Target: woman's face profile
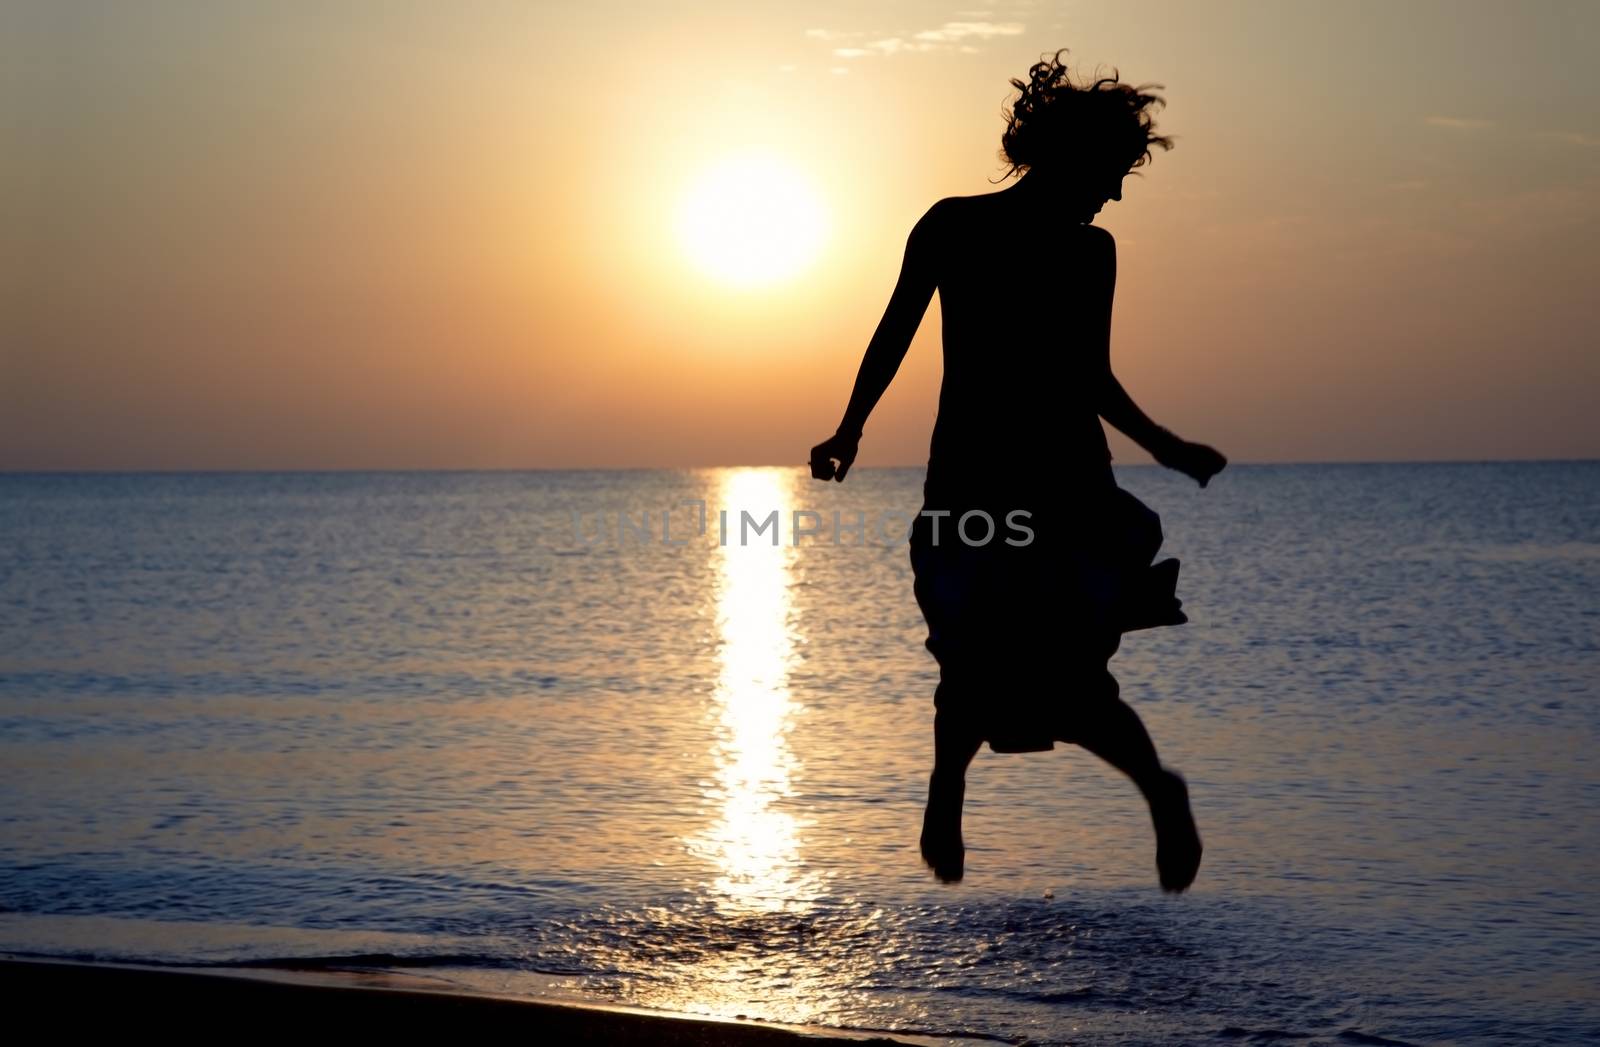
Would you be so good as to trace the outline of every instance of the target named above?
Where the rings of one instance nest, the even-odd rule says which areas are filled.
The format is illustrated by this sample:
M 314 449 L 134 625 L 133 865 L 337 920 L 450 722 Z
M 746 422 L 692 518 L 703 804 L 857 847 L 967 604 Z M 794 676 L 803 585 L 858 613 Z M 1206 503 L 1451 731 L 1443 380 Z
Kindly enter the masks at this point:
M 1101 210 L 1108 201 L 1121 201 L 1123 180 L 1130 172 L 1127 167 L 1110 166 L 1087 169 L 1068 169 L 1071 173 L 1061 180 L 1059 189 L 1060 197 L 1068 209 L 1078 214 L 1086 222 Z
M 1107 201 L 1120 201 L 1122 197 L 1122 183 L 1128 172 L 1124 170 L 1119 173 L 1106 173 L 1093 180 L 1086 188 L 1086 196 L 1093 201 L 1094 212 L 1098 212 Z

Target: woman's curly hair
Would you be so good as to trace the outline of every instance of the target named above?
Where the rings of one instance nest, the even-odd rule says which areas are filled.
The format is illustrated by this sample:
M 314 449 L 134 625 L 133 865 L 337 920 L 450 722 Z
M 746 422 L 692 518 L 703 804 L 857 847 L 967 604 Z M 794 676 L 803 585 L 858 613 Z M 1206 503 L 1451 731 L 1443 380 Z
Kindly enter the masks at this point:
M 1009 165 L 1006 176 L 1080 156 L 1102 156 L 1116 163 L 1126 159 L 1128 170 L 1150 161 L 1152 147 L 1171 149 L 1171 138 L 1154 133 L 1153 110 L 1165 105 L 1165 99 L 1149 90 L 1163 88 L 1161 84 L 1132 85 L 1121 81 L 1118 71 L 1084 84 L 1074 84 L 1066 66 L 1059 61 L 1064 48 L 1029 68 L 1027 81 L 1012 78 L 1011 85 L 1022 93 L 1004 114 L 1007 123 L 999 156 Z

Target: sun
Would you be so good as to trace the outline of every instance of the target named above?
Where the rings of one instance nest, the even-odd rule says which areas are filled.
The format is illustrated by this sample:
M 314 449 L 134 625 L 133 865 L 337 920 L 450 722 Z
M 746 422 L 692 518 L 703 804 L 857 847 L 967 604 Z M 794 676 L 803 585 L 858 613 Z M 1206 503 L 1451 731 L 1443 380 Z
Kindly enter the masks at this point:
M 700 174 L 682 198 L 677 213 L 677 234 L 687 256 L 704 274 L 721 283 L 743 289 L 768 285 L 796 276 L 816 259 L 827 236 L 827 217 L 821 201 L 805 178 L 779 156 L 760 150 L 728 155 Z

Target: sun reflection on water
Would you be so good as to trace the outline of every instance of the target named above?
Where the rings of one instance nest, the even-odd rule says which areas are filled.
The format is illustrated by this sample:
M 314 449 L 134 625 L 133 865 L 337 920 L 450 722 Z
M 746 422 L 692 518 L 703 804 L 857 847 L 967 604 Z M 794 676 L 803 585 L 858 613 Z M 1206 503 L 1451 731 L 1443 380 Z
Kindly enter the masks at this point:
M 772 544 L 771 531 L 740 541 L 740 511 L 760 521 L 788 504 L 790 476 L 773 469 L 739 469 L 724 473 L 718 500 L 728 515 L 728 541 L 717 550 L 720 559 L 717 595 L 720 666 L 713 707 L 717 730 L 716 771 L 707 795 L 717 809 L 713 824 L 690 844 L 694 852 L 711 861 L 719 871 L 710 888 L 719 905 L 745 911 L 771 911 L 804 904 L 816 890 L 801 866 L 800 819 L 783 805 L 792 798 L 791 775 L 797 763 L 786 741 L 794 710 L 787 682 L 795 645 L 789 589 L 792 547 Z

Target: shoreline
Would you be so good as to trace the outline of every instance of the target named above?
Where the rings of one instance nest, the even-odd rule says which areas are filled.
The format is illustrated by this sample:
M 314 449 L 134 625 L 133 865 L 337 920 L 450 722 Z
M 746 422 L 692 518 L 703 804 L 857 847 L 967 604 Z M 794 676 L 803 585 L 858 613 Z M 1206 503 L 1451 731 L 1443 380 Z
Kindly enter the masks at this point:
M 946 1037 L 906 1036 L 682 1014 L 618 1005 L 602 1005 L 473 991 L 399 971 L 230 967 L 226 969 L 115 964 L 0 956 L 0 979 L 15 1020 L 64 1033 L 101 1031 L 121 1035 L 141 1032 L 181 1038 L 190 1035 L 212 1038 L 231 1028 L 252 1035 L 304 1035 L 355 1026 L 362 1032 L 403 1036 L 434 1035 L 534 1034 L 539 1042 L 744 1047 L 890 1047 L 960 1042 Z

